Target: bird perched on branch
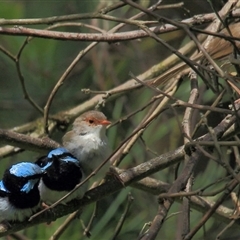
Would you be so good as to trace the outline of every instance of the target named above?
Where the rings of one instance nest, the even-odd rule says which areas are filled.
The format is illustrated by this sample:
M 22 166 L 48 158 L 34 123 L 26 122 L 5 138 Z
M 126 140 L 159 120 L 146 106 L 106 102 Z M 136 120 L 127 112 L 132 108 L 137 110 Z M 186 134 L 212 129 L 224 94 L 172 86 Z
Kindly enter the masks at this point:
M 42 169 L 37 165 L 33 163 L 29 162 L 22 162 L 17 164 L 13 165 L 4 172 L 3 178 L 0 182 L 0 222 L 5 221 L 22 221 L 29 217 L 39 208 L 40 204 L 40 196 L 38 186 L 40 178 L 43 174 Z
M 75 188 L 75 186 L 81 182 L 85 177 L 85 175 L 80 165 L 80 162 L 70 153 L 66 149 L 62 148 L 58 148 L 49 152 L 49 154 L 40 158 L 35 163 L 40 166 L 45 173 L 41 179 L 39 185 L 39 190 L 42 201 L 47 204 L 52 204 L 54 203 Z M 60 203 L 64 204 L 76 198 L 79 199 L 83 196 L 86 190 L 86 184 L 80 187 L 69 196 Z
M 110 154 L 110 149 L 106 135 L 106 126 L 112 123 L 107 120 L 106 116 L 102 112 L 93 110 L 85 112 L 81 115 L 74 121 L 72 130 L 66 133 L 63 137 L 63 146 L 70 152 L 79 160 L 84 172 L 88 175 L 96 169 Z M 102 177 L 106 174 L 108 165 L 101 169 L 97 176 Z

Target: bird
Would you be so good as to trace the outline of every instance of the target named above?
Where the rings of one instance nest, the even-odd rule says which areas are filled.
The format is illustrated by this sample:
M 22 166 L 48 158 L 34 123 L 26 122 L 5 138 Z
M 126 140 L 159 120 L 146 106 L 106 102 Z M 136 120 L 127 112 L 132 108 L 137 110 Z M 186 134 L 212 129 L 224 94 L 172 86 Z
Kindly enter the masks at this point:
M 40 196 L 38 188 L 38 184 L 43 173 L 42 169 L 37 165 L 31 162 L 22 162 L 15 164 L 5 170 L 2 180 L 0 182 L 0 222 L 6 222 L 17 221 L 21 222 L 28 218 L 40 208 Z
M 37 159 L 36 163 L 45 173 L 42 177 L 38 186 L 40 194 L 42 200 L 46 205 L 50 205 L 54 203 L 60 199 L 68 193 L 75 188 L 75 186 L 81 182 L 85 177 L 85 175 L 83 171 L 79 161 L 69 152 L 64 148 L 60 147 L 53 150 L 49 152 L 47 156 L 43 156 Z M 80 187 L 69 196 L 60 203 L 65 204 L 75 198 L 80 199 L 84 195 L 86 188 L 87 187 L 84 185 Z
M 72 130 L 68 132 L 63 136 L 62 141 L 64 147 L 70 152 L 79 160 L 82 167 L 87 176 L 97 168 L 110 154 L 110 149 L 107 138 L 106 133 L 106 126 L 110 125 L 111 123 L 101 111 L 91 110 L 84 113 L 74 120 Z M 108 162 L 95 176 L 102 179 L 105 175 L 110 164 Z

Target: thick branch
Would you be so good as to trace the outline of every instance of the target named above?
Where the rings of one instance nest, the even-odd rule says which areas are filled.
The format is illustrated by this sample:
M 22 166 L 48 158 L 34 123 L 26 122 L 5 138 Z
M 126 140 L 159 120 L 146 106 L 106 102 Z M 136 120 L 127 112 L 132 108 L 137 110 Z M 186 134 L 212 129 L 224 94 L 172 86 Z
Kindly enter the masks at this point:
M 0 27 L 0 34 L 37 37 L 42 38 L 48 38 L 58 40 L 86 41 L 111 42 L 116 42 L 121 41 L 132 40 L 149 36 L 145 31 L 141 30 L 129 31 L 130 32 L 114 33 L 103 34 L 91 33 L 81 33 L 53 31 L 38 29 L 27 28 L 19 26 L 16 26 L 11 28 Z M 89 13 L 85 14 L 79 14 L 64 16 L 55 17 L 38 19 L 0 19 L 0 25 L 20 25 L 43 24 L 52 24 L 71 20 L 99 18 L 103 18 L 107 15 L 101 14 L 96 14 Z M 211 14 L 198 15 L 180 22 L 191 26 L 205 24 L 213 21 L 216 17 L 215 13 L 209 13 Z M 176 30 L 179 28 L 170 24 L 164 24 L 164 26 L 160 26 L 148 28 L 156 34 L 164 33 Z M 237 10 L 232 13 L 233 17 L 240 17 L 240 11 Z
M 166 168 L 182 160 L 183 154 L 183 147 L 180 147 L 175 151 L 164 154 L 147 162 L 141 164 L 133 168 L 127 170 L 123 172 L 119 175 L 121 182 L 114 178 L 98 187 L 91 190 L 86 193 L 84 198 L 80 200 L 73 200 L 70 204 L 66 205 L 62 205 L 60 204 L 54 208 L 35 218 L 30 222 L 26 221 L 21 223 L 13 223 L 10 229 L 6 229 L 3 225 L 0 225 L 0 237 L 40 223 L 52 221 L 56 220 L 56 219 L 73 212 L 93 202 L 99 201 L 99 200 L 120 190 L 124 187 L 122 181 L 126 187 L 127 186 L 134 182 L 138 181 L 146 176 Z
M 59 205 L 52 209 L 46 214 L 41 215 L 35 218 L 30 222 L 19 223 L 13 224 L 11 229 L 7 230 L 3 230 L 1 236 L 7 235 L 8 234 L 43 222 L 52 221 L 56 219 L 79 209 L 79 208 L 99 200 L 104 197 L 122 189 L 123 187 L 122 183 L 121 183 L 114 178 L 106 183 L 96 188 L 89 191 L 83 199 L 79 201 L 75 200 L 68 205 L 67 206 Z M 184 156 L 184 146 L 180 146 L 177 150 L 164 154 L 159 157 L 152 159 L 137 166 L 129 169 L 121 173 L 119 176 L 126 187 L 127 186 L 143 178 L 168 167 L 182 160 Z M 183 172 L 175 182 L 171 188 L 170 187 L 169 193 L 177 192 L 184 188 L 187 180 L 192 171 L 193 166 L 194 167 L 197 160 L 197 155 L 201 153 L 198 149 L 191 157 L 189 162 L 183 171 Z M 232 116 L 231 118 L 227 117 L 215 128 L 215 133 L 218 138 L 236 121 L 236 116 Z M 211 134 L 206 134 L 203 140 L 208 140 L 211 138 Z M 171 206 L 172 201 L 168 201 Z M 167 215 L 164 215 L 163 218 Z
M 27 149 L 30 150 L 35 151 L 39 151 L 39 149 L 40 149 L 45 152 L 49 151 L 50 150 L 59 146 L 59 144 L 52 140 L 48 138 L 44 138 L 40 139 L 38 138 L 34 138 L 24 134 L 17 133 L 12 131 L 0 129 L 0 143 L 3 142 L 6 144 L 12 145 L 21 148 L 25 148 L 27 144 Z

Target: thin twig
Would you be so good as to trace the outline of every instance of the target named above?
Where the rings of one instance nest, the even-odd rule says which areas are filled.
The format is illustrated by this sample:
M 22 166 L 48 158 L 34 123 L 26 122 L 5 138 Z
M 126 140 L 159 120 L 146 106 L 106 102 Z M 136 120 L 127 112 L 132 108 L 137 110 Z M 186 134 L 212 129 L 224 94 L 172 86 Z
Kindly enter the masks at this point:
M 229 195 L 234 189 L 238 184 L 238 181 L 235 179 L 231 181 L 231 182 L 227 187 L 225 192 L 215 203 L 212 207 L 212 208 L 207 211 L 197 225 L 185 236 L 184 240 L 190 240 L 207 221 L 212 215 L 219 206 Z
M 64 232 L 76 218 L 76 212 L 75 212 L 71 214 L 70 214 L 66 220 L 65 220 L 63 224 L 61 224 L 51 237 L 50 236 L 49 240 L 58 240 Z M 80 211 L 82 210 L 78 210 L 77 213 L 79 216 L 79 211 Z
M 131 205 L 134 199 L 132 195 L 130 194 L 132 193 L 128 193 L 127 202 L 125 209 L 118 223 L 114 232 L 114 234 L 112 238 L 110 239 L 115 240 L 116 240 L 123 226 L 125 220 L 129 211 Z
M 144 129 L 158 116 L 159 112 L 156 112 L 158 113 L 152 115 L 151 118 L 150 118 L 142 124 L 137 127 L 126 139 L 122 141 L 120 145 L 116 148 L 108 158 L 104 161 L 88 176 L 80 183 L 75 186 L 75 188 L 68 193 L 63 197 L 53 204 L 37 213 L 32 216 L 29 220 L 30 221 L 31 221 L 36 217 L 49 209 L 51 209 L 58 205 L 60 203 L 74 192 L 80 187 L 84 184 L 92 177 L 112 158 L 124 144 L 136 134 L 143 129 Z
M 16 240 L 31 240 L 29 238 L 24 235 L 20 233 L 14 233 L 10 234 L 11 237 Z
M 78 210 L 80 206 L 84 206 L 93 202 L 97 201 L 105 196 L 117 191 L 123 188 L 123 184 L 115 179 L 111 179 L 113 180 L 103 184 L 98 187 L 88 191 L 83 199 L 78 201 L 73 199 L 73 204 L 68 204 L 68 206 L 60 205 L 53 209 L 43 216 L 34 219 L 26 224 L 26 222 L 19 223 L 13 224 L 11 229 L 5 229 L 1 234 L 0 232 L 0 237 L 9 233 L 15 231 L 43 222 L 55 219 L 74 211 Z M 137 181 L 149 175 L 166 168 L 182 160 L 184 153 L 183 146 L 174 151 L 164 154 L 159 157 L 153 159 L 143 163 L 131 169 L 122 172 L 119 176 L 125 186 L 127 186 L 135 181 Z M 224 119 L 215 129 L 219 137 L 224 132 L 236 121 L 236 117 L 234 115 L 233 117 Z M 188 175 L 186 171 L 183 170 L 183 172 L 176 181 L 175 181 L 170 189 L 170 193 L 178 192 L 178 189 L 182 189 L 184 185 L 185 178 L 188 179 Z M 203 140 L 209 139 L 209 134 L 206 134 Z M 196 158 L 191 160 L 190 165 L 196 162 Z M 191 166 L 186 166 L 188 171 Z M 168 206 L 165 207 L 169 208 Z
M 43 112 L 43 110 L 32 98 L 28 93 L 28 92 L 25 85 L 25 79 L 22 73 L 20 65 L 20 61 L 21 55 L 23 51 L 23 50 L 28 43 L 28 37 L 24 42 L 19 51 L 16 57 L 15 62 L 16 67 L 18 75 L 22 88 L 24 94 L 24 98 L 39 112 L 40 112 L 42 116 Z
M 78 53 L 80 54 L 78 54 L 70 65 L 60 78 L 57 83 L 54 87 L 45 105 L 44 110 L 44 129 L 47 134 L 48 132 L 48 118 L 50 106 L 53 100 L 53 99 L 60 87 L 66 79 L 67 77 L 75 66 L 87 52 L 91 50 L 92 48 L 98 44 L 98 42 L 94 41 L 87 47 L 83 50 Z M 124 25 L 120 24 L 117 26 L 106 32 L 104 33 L 112 33 L 116 31 Z M 108 10 L 110 11 L 113 9 L 115 9 L 115 7 L 109 7 L 109 8 L 104 10 L 104 16 Z M 133 21 L 139 15 L 133 17 L 129 20 Z M 152 8 L 149 9 L 151 10 L 158 5 L 158 3 Z M 114 6 L 116 6 L 116 4 L 111 5 Z
M 191 153 L 190 158 L 179 177 L 175 180 L 170 189 L 167 193 L 173 193 L 178 192 L 186 186 L 187 181 L 191 175 L 196 165 L 201 158 L 202 156 L 202 151 L 198 149 L 196 151 Z M 165 200 L 164 201 L 163 206 L 161 209 L 161 215 L 159 215 L 156 219 L 157 222 L 158 220 L 157 227 L 157 231 L 159 231 L 166 217 L 168 212 L 172 205 L 175 199 L 169 198 Z M 215 134 L 218 139 L 223 135 L 222 128 L 222 126 L 225 130 L 225 127 L 228 128 L 233 124 L 233 122 L 229 125 L 227 125 L 231 122 L 229 122 L 226 117 L 214 130 L 215 130 Z M 203 141 L 211 138 L 209 134 L 205 134 Z M 155 228 L 151 226 L 149 230 L 150 232 L 152 228 L 152 230 L 153 234 L 154 232 L 155 234 L 156 230 Z M 145 239 L 155 239 L 153 237 L 151 238 L 147 238 L 145 235 Z M 191 233 L 190 231 L 190 233 L 185 236 L 187 237 Z M 151 236 L 155 236 L 154 234 Z M 236 119 L 234 116 L 233 119 L 234 117 L 236 121 Z
M 99 202 L 96 202 L 94 208 L 93 212 L 89 221 L 88 224 L 84 230 L 84 235 L 88 237 L 91 237 L 90 228 L 91 230 L 93 222 L 97 216 L 97 212 L 99 207 Z
M 185 236 L 190 230 L 190 202 L 188 198 L 183 198 L 182 211 L 180 218 L 177 219 L 181 220 L 181 229 L 180 236 L 181 238 Z M 184 144 L 186 144 L 190 142 L 192 142 L 192 132 L 194 124 L 193 121 L 193 113 L 194 109 L 190 108 L 186 108 L 185 113 L 183 119 L 183 132 L 185 137 L 184 140 Z M 195 72 L 191 72 L 190 77 L 191 89 L 190 96 L 188 101 L 191 105 L 197 102 L 199 95 L 197 76 Z M 186 193 L 190 192 L 192 188 L 194 173 L 192 173 L 192 174 L 188 180 L 185 189 Z M 185 153 L 185 164 L 189 160 L 189 156 Z

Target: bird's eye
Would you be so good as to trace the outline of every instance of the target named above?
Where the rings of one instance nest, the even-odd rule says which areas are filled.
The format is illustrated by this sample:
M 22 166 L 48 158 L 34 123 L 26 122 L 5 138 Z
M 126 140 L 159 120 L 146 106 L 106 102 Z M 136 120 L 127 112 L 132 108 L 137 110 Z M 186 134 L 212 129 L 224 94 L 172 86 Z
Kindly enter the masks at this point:
M 94 123 L 94 120 L 91 119 L 88 121 L 90 124 Z

